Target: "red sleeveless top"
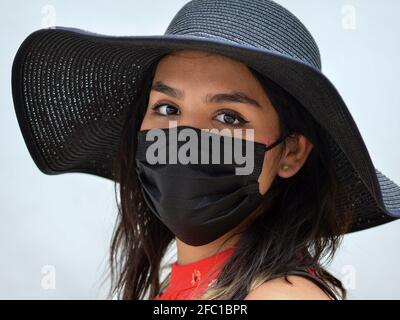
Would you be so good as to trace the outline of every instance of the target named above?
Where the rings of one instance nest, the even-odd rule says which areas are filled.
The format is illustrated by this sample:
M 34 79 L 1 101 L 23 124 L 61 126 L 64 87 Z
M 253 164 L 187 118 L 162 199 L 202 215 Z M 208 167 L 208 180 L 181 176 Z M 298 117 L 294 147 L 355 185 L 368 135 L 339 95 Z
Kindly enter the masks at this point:
M 235 247 L 232 247 L 218 253 L 193 263 L 184 265 L 178 265 L 176 262 L 171 265 L 171 269 L 170 282 L 167 288 L 157 296 L 153 300 L 195 300 L 215 281 L 224 263 L 234 251 Z M 318 276 L 311 267 L 306 270 L 313 277 L 318 277 Z

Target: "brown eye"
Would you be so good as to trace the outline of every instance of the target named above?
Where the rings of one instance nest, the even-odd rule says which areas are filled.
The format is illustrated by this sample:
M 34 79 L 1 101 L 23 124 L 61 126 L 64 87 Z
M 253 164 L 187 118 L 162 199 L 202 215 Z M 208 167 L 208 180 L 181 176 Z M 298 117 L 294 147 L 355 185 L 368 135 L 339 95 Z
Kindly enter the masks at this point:
M 241 126 L 249 122 L 249 121 L 244 120 L 242 117 L 235 113 L 226 111 L 224 111 L 220 113 L 214 118 L 218 121 L 229 126 L 233 126 L 238 127 L 236 126 Z
M 171 105 L 167 104 L 157 104 L 152 107 L 152 108 L 155 112 L 161 115 L 166 116 L 171 115 L 180 114 L 179 110 L 175 107 Z
M 222 113 L 216 117 L 217 120 L 223 123 L 233 125 L 239 124 L 240 122 L 236 117 L 230 114 L 224 113 Z

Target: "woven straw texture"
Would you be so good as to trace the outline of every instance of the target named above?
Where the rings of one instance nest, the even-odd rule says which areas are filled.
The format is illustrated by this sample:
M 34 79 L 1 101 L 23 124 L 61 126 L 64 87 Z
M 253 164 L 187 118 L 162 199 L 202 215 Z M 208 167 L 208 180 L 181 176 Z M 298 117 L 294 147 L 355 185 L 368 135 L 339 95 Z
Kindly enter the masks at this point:
M 341 183 L 347 187 L 337 200 L 337 205 L 344 210 L 351 210 L 355 217 L 351 232 L 372 227 L 400 218 L 400 187 L 374 168 L 360 133 L 339 93 L 321 71 L 320 51 L 312 36 L 298 19 L 286 9 L 270 0 L 194 0 L 183 6 L 170 23 L 164 35 L 148 36 L 106 36 L 82 30 L 62 27 L 38 30 L 25 39 L 15 57 L 12 73 L 12 86 L 15 110 L 21 130 L 30 153 L 37 166 L 46 174 L 57 174 L 71 172 L 82 172 L 112 179 L 112 160 L 118 144 L 124 120 L 128 112 L 134 112 L 140 82 L 148 66 L 173 50 L 194 49 L 219 53 L 238 60 L 266 75 L 293 95 L 331 135 L 330 145 L 335 156 L 337 173 Z

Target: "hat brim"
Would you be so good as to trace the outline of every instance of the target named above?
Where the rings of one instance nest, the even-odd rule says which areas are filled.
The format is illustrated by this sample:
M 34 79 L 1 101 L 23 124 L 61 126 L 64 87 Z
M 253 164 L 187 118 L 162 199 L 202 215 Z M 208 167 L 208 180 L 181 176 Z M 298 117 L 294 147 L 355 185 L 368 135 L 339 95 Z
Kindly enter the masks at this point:
M 36 31 L 29 35 L 21 45 L 14 60 L 12 71 L 12 90 L 16 115 L 27 147 L 36 165 L 44 174 L 57 174 L 75 172 L 86 173 L 112 179 L 112 159 L 118 144 L 124 118 L 128 109 L 134 107 L 137 91 L 134 84 L 139 83 L 147 67 L 171 51 L 187 49 L 210 51 L 238 60 L 267 76 L 295 97 L 332 137 L 331 146 L 335 159 L 337 174 L 344 188 L 337 201 L 339 207 L 353 212 L 354 218 L 350 232 L 366 229 L 400 218 L 400 187 L 375 169 L 360 133 L 349 111 L 337 90 L 321 71 L 301 61 L 275 51 L 243 45 L 223 39 L 198 36 L 178 35 L 134 36 L 107 36 L 73 28 L 58 27 Z

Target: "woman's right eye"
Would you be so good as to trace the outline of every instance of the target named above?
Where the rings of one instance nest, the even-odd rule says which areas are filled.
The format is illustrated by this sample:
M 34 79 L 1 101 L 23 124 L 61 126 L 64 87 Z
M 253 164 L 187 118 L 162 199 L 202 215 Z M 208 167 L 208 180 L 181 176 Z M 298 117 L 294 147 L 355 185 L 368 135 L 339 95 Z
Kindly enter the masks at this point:
M 152 108 L 155 112 L 156 113 L 164 116 L 180 114 L 179 110 L 175 107 L 171 105 L 162 103 L 164 104 L 155 104 Z

